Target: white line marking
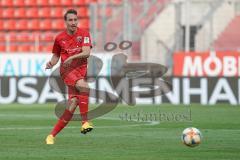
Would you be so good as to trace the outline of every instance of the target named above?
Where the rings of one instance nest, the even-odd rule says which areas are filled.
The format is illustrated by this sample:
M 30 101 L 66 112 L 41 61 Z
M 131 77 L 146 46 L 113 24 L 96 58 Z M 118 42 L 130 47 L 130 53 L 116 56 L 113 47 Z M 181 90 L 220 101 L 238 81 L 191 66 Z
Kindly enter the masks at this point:
M 151 121 L 153 122 L 138 122 L 140 123 L 138 124 L 123 125 L 113 126 L 97 126 L 93 128 L 100 128 L 98 129 L 114 128 L 121 128 L 134 127 L 146 125 L 157 125 L 161 122 L 155 121 Z M 42 127 L 19 127 L 15 126 L 17 127 L 4 127 L 0 128 L 0 130 L 35 130 L 52 129 L 53 127 L 54 126 Z M 101 119 L 110 120 L 122 121 L 123 120 L 111 117 L 104 117 L 100 118 L 97 119 Z M 79 128 L 81 127 L 79 124 L 79 127 L 73 126 L 67 126 L 66 128 L 74 129 L 75 128 Z M 129 121 L 132 122 L 137 122 L 139 121 Z

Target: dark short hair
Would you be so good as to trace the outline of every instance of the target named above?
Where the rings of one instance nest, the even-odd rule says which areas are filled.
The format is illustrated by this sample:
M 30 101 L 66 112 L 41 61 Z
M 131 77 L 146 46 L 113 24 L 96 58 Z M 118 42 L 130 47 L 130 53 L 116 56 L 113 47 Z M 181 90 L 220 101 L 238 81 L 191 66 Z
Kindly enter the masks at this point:
M 74 9 L 71 9 L 67 10 L 67 11 L 64 15 L 64 20 L 67 20 L 67 15 L 69 14 L 73 14 L 77 16 L 77 11 Z

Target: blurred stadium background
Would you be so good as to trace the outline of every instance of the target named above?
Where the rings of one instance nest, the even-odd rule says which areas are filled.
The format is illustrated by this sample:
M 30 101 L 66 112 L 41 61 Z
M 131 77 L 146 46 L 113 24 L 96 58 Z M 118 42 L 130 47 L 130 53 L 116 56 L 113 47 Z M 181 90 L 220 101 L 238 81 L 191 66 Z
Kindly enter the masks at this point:
M 94 0 L 1 0 L 0 20 L 0 52 L 13 52 L 36 53 L 51 52 L 54 36 L 60 31 L 64 29 L 63 15 L 68 8 L 75 8 L 79 13 L 80 22 L 78 26 L 90 29 L 95 46 L 94 50 L 96 53 L 103 51 L 103 47 L 106 42 L 113 41 L 130 40 L 134 42 L 131 58 L 134 60 L 154 60 L 158 56 L 162 64 L 172 63 L 171 56 L 175 51 L 207 51 L 211 50 L 224 51 L 235 51 L 239 50 L 238 30 L 239 22 L 239 0 L 193 0 L 189 1 L 179 0 L 133 0 L 129 1 L 119 0 L 104 0 L 100 1 Z
M 50 53 L 55 35 L 64 29 L 63 15 L 68 8 L 75 8 L 79 13 L 80 22 L 79 27 L 90 29 L 94 45 L 94 53 L 98 53 L 103 51 L 104 44 L 107 42 L 115 42 L 119 43 L 123 40 L 129 40 L 134 43 L 129 55 L 129 60 L 134 61 L 147 61 L 160 63 L 167 66 L 171 69 L 173 64 L 173 54 L 180 51 L 189 52 L 189 51 L 198 52 L 211 51 L 209 50 L 220 51 L 238 51 L 240 42 L 238 34 L 240 2 L 237 0 L 193 0 L 189 1 L 179 0 L 136 0 L 131 1 L 117 0 L 103 0 L 99 1 L 95 0 L 1 0 L 0 20 L 0 52 L 5 53 L 25 53 L 29 54 L 46 53 Z
M 93 41 L 93 55 L 97 56 L 103 60 L 104 64 L 101 75 L 110 75 L 111 56 L 116 53 L 127 53 L 129 62 L 145 62 L 161 64 L 169 68 L 167 75 L 174 77 L 224 77 L 233 78 L 240 75 L 239 52 L 240 41 L 239 34 L 240 16 L 239 18 L 240 2 L 236 0 L 139 0 L 103 0 L 99 1 L 95 0 L 1 0 L 0 21 L 0 56 L 1 60 L 0 73 L 1 77 L 22 76 L 26 76 L 45 77 L 50 75 L 50 72 L 43 69 L 46 62 L 50 58 L 54 38 L 60 31 L 64 30 L 64 25 L 63 16 L 66 10 L 70 8 L 75 8 L 79 13 L 79 27 L 86 28 L 90 30 Z M 191 86 L 184 82 L 178 82 L 178 88 L 182 86 L 190 89 L 188 95 L 205 95 L 206 88 L 214 88 L 221 87 L 226 79 L 219 82 L 204 84 L 199 87 L 201 91 L 192 91 Z M 221 92 L 214 94 L 215 96 L 226 100 L 232 104 L 238 104 L 238 83 L 235 79 L 235 83 L 227 83 L 232 86 L 231 96 L 227 92 L 226 94 L 229 99 L 222 96 L 218 96 Z M 112 42 L 118 44 L 125 40 L 132 42 L 132 47 L 127 50 L 120 50 L 118 46 L 116 50 L 107 53 L 104 49 L 105 44 Z M 6 103 L 18 101 L 13 95 L 13 100 L 6 100 Z M 210 99 L 211 92 L 202 102 L 207 103 L 206 98 Z M 192 83 L 198 83 L 195 78 Z M 18 84 L 17 86 L 14 90 L 20 89 Z M 9 90 L 9 87 L 5 86 L 5 90 Z M 26 99 L 25 103 L 32 103 Z M 186 103 L 192 102 L 190 98 Z M 217 100 L 212 100 L 214 105 Z M 42 88 L 38 87 L 37 92 Z M 9 79 L 4 78 L 10 83 Z M 33 86 L 36 83 L 31 82 Z
M 240 30 L 240 0 L 234 0 L 0 0 L 0 143 L 0 159 L 70 159 L 172 159 L 209 159 L 214 160 L 239 159 L 239 135 L 240 131 L 239 124 L 240 82 L 238 78 L 240 74 Z M 73 122 L 59 137 L 56 146 L 50 149 L 44 145 L 44 139 L 56 120 L 53 113 L 55 102 L 63 100 L 64 96 L 52 90 L 47 80 L 52 71 L 44 71 L 45 63 L 49 60 L 55 36 L 61 31 L 65 29 L 63 17 L 65 11 L 70 8 L 77 9 L 79 16 L 79 27 L 89 29 L 91 33 L 94 47 L 92 53 L 103 60 L 102 76 L 110 76 L 111 56 L 117 53 L 127 53 L 129 62 L 150 63 L 161 64 L 169 68 L 167 75 L 173 86 L 173 91 L 166 95 L 149 98 L 138 97 L 137 107 L 130 108 L 123 105 L 106 115 L 95 120 L 96 130 L 90 136 L 82 137 L 76 128 L 81 128 L 77 122 Z M 179 138 L 183 129 L 194 125 L 203 132 L 204 138 L 203 144 L 194 150 L 190 150 L 182 145 Z M 152 113 L 161 111 L 165 115 L 162 122 L 156 123 L 145 121 L 128 121 L 119 119 L 119 115 L 140 113 Z M 126 40 L 132 42 L 132 47 L 126 50 L 117 49 L 111 52 L 104 51 L 104 45 L 111 41 L 118 44 Z M 92 86 L 101 90 L 112 91 L 110 84 L 105 77 L 100 77 Z M 187 121 L 183 120 L 177 121 L 172 113 L 187 114 Z M 92 105 L 99 101 L 91 99 Z

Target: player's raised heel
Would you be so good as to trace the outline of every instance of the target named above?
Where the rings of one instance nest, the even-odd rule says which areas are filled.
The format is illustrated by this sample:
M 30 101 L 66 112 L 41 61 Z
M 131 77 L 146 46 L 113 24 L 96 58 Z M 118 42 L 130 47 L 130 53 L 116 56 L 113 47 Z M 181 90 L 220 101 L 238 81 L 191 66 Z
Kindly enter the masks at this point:
M 48 135 L 46 139 L 46 144 L 50 145 L 54 144 L 55 140 L 56 139 L 52 136 L 54 135 Z
M 85 134 L 93 130 L 93 125 L 88 122 L 85 122 L 82 126 L 80 130 L 82 134 Z

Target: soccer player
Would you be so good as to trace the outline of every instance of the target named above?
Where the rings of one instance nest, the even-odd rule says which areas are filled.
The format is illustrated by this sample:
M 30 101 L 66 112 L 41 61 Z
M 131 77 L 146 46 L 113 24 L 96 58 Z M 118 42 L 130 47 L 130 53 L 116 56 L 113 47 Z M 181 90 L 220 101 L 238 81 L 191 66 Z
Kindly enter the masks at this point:
M 77 106 L 79 106 L 82 122 L 81 133 L 85 134 L 93 129 L 92 124 L 87 120 L 88 104 L 89 94 L 88 85 L 85 80 L 87 73 L 87 60 L 90 54 L 90 51 L 92 47 L 91 43 L 91 39 L 88 31 L 81 29 L 77 27 L 78 22 L 77 11 L 73 9 L 70 9 L 65 13 L 64 18 L 66 26 L 66 30 L 62 32 L 56 36 L 52 52 L 53 54 L 51 59 L 46 65 L 46 69 L 51 69 L 59 60 L 61 57 L 60 73 L 61 77 L 66 85 L 68 86 L 68 93 L 69 97 L 68 102 L 69 104 L 49 135 L 47 136 L 46 140 L 46 144 L 54 144 L 55 138 L 58 133 L 66 126 L 71 119 L 75 110 Z

